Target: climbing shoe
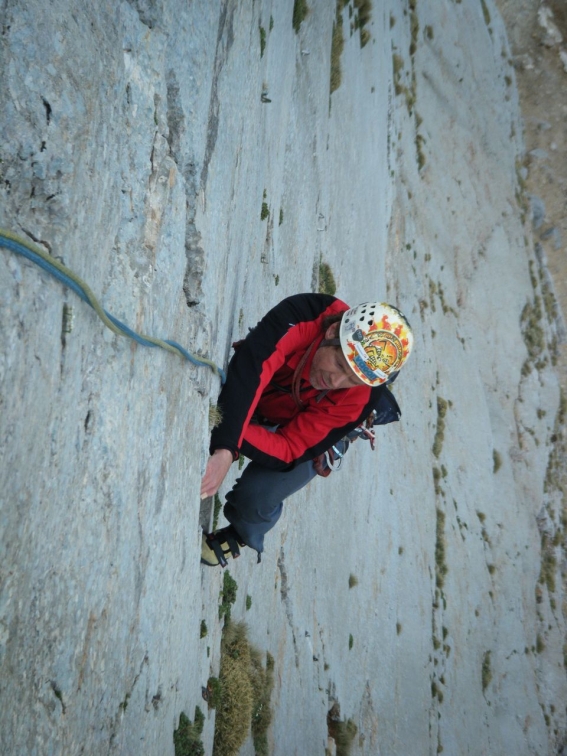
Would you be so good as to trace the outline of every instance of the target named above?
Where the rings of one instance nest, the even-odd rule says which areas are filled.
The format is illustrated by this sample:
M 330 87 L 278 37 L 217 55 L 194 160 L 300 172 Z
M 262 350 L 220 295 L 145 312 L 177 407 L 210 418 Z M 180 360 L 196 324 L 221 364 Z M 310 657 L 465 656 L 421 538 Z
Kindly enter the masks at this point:
M 227 566 L 227 557 L 232 556 L 235 560 L 240 554 L 240 547 L 245 546 L 231 524 L 212 533 L 202 535 L 202 542 L 201 563 L 210 566 L 215 566 L 219 565 L 223 568 Z

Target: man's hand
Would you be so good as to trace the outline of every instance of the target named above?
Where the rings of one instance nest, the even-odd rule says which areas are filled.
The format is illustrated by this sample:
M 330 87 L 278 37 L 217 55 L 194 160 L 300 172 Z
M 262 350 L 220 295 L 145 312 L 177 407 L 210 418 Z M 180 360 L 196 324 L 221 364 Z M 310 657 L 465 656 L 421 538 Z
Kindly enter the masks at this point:
M 225 477 L 233 461 L 233 456 L 232 452 L 226 449 L 217 449 L 209 459 L 201 485 L 201 499 L 212 496 L 217 492 Z

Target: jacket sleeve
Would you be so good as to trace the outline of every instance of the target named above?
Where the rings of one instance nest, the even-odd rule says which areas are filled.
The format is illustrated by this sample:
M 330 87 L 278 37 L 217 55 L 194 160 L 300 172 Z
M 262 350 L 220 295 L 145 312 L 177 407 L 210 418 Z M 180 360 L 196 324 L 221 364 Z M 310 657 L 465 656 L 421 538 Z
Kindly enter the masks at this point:
M 300 413 L 290 422 L 273 433 L 261 426 L 251 425 L 246 432 L 242 446 L 242 452 L 248 457 L 267 467 L 281 470 L 290 469 L 302 462 L 315 458 L 329 449 L 368 417 L 374 409 L 377 413 L 375 424 L 386 424 L 398 420 L 401 412 L 393 394 L 384 386 L 371 389 L 364 387 L 340 392 L 342 401 L 320 406 L 312 406 Z
M 306 346 L 306 325 L 311 323 L 325 313 L 331 314 L 345 310 L 345 303 L 329 295 L 313 294 L 299 294 L 286 299 L 269 311 L 248 335 L 236 351 L 229 364 L 226 381 L 219 396 L 218 405 L 222 415 L 221 423 L 212 431 L 210 448 L 211 452 L 221 447 L 230 450 L 236 458 L 261 395 L 274 374 L 284 363 L 287 356 L 299 348 Z
M 242 452 L 248 457 L 267 467 L 284 470 L 289 469 L 306 460 L 314 458 L 328 449 L 347 433 L 351 429 L 357 425 L 365 402 L 352 402 L 354 392 L 351 388 L 349 400 L 338 404 L 313 405 L 298 414 L 288 423 L 280 427 L 273 433 L 261 426 L 252 425 L 247 429 L 242 446 Z M 369 393 L 363 389 L 364 394 Z

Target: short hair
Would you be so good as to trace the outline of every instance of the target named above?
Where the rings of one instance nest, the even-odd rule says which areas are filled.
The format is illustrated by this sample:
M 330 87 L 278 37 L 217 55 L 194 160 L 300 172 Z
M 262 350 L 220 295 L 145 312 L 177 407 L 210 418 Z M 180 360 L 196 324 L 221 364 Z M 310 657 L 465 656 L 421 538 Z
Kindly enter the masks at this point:
M 329 327 L 335 323 L 340 323 L 343 317 L 344 312 L 340 312 L 335 314 L 326 316 L 322 322 L 322 332 L 325 333 Z

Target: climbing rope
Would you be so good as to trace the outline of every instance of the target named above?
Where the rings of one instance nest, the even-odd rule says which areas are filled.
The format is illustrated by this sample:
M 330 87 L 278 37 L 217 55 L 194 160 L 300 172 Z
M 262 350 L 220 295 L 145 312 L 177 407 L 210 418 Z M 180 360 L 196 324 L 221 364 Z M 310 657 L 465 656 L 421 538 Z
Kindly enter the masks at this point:
M 73 291 L 84 301 L 92 307 L 106 326 L 116 334 L 122 336 L 127 336 L 142 345 L 150 347 L 160 347 L 168 351 L 183 357 L 196 366 L 208 366 L 219 376 L 223 385 L 226 379 L 225 372 L 213 362 L 201 356 L 197 357 L 191 354 L 175 341 L 169 340 L 164 340 L 137 333 L 102 308 L 89 286 L 78 276 L 59 261 L 45 252 L 39 247 L 4 229 L 0 229 L 0 246 L 19 254 L 36 264 Z

